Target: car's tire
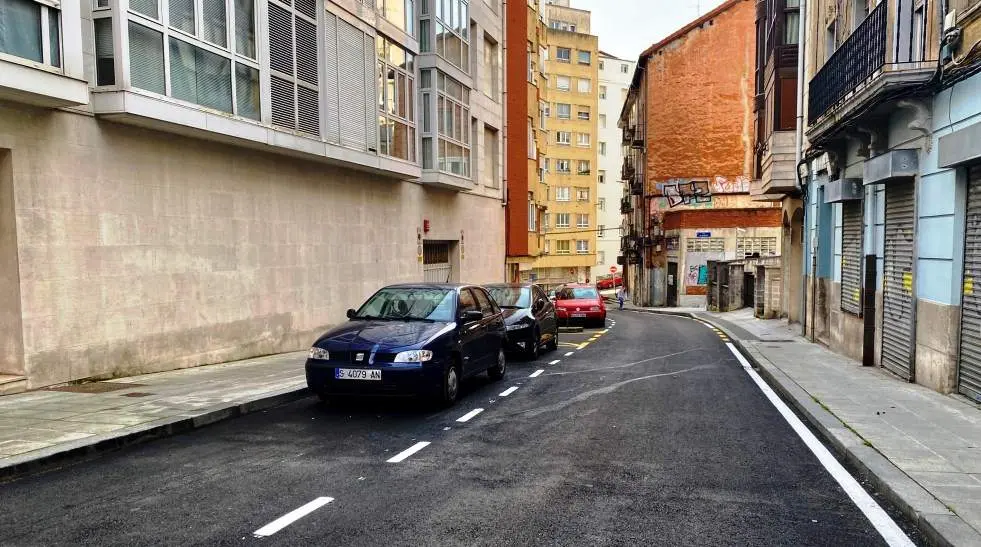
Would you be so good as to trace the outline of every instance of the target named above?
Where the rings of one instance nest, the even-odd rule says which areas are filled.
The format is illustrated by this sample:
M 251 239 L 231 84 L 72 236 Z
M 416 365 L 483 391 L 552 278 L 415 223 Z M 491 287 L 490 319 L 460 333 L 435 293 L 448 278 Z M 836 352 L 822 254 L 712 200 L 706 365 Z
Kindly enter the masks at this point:
M 549 351 L 556 351 L 558 348 L 558 340 L 559 332 L 557 326 L 554 332 L 552 338 L 546 345 L 546 349 Z
M 499 381 L 505 377 L 507 369 L 507 361 L 503 347 L 501 347 L 498 352 L 496 364 L 487 370 L 488 376 L 492 381 Z
M 456 403 L 459 395 L 460 381 L 460 369 L 458 361 L 454 360 L 450 365 L 445 368 L 442 381 L 439 399 L 439 403 L 444 406 L 449 407 Z
M 531 346 L 525 351 L 525 357 L 529 360 L 534 360 L 538 359 L 541 354 L 541 337 L 540 333 L 536 327 L 532 336 Z

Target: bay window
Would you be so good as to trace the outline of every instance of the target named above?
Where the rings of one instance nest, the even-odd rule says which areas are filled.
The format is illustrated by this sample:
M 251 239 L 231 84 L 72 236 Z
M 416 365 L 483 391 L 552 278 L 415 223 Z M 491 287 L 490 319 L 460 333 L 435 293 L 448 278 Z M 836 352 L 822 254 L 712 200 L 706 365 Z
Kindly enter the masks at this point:
M 416 158 L 416 146 L 414 56 L 380 34 L 376 39 L 376 50 L 378 69 L 378 85 L 377 93 L 379 104 L 379 153 L 413 162 Z
M 438 169 L 451 174 L 470 178 L 471 147 L 469 125 L 470 121 L 469 98 L 470 90 L 452 78 L 438 71 L 437 115 L 438 119 Z
M 470 70 L 470 25 L 469 6 L 467 0 L 431 0 L 435 5 L 432 24 L 432 30 L 435 34 L 434 41 L 436 53 L 468 74 Z M 428 23 L 425 32 L 430 32 Z
M 0 0 L 0 53 L 24 59 L 59 69 L 62 64 L 61 44 L 60 11 L 46 3 L 41 3 L 30 0 Z

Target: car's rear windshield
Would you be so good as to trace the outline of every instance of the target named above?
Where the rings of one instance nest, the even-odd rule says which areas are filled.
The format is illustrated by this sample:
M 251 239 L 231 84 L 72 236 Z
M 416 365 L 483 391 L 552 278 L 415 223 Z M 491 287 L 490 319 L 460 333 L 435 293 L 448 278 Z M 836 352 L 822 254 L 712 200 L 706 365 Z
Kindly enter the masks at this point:
M 357 312 L 356 317 L 363 319 L 410 320 L 449 322 L 453 320 L 453 291 L 448 289 L 428 288 L 384 288 L 371 297 Z
M 529 288 L 525 287 L 488 287 L 487 290 L 501 308 L 527 308 L 531 307 L 531 292 Z
M 556 295 L 556 300 L 594 299 L 598 299 L 598 294 L 595 288 L 563 288 L 558 291 Z

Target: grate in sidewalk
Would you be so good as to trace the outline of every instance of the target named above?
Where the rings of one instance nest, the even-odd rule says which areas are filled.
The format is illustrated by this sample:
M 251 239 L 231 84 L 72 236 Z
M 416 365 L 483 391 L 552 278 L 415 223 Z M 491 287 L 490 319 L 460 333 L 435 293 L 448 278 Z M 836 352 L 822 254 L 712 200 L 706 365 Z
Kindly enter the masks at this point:
M 145 384 L 111 382 L 91 382 L 87 383 L 50 387 L 45 389 L 45 391 L 55 391 L 77 393 L 88 393 L 92 394 L 99 393 L 104 393 L 138 387 L 144 387 Z

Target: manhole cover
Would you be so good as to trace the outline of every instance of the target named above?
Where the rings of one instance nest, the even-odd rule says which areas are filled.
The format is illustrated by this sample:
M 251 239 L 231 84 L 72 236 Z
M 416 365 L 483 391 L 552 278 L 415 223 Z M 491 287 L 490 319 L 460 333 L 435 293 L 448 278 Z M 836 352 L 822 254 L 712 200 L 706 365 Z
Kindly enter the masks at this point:
M 144 387 L 144 384 L 107 382 L 92 382 L 86 383 L 46 388 L 46 391 L 55 391 L 77 393 L 104 393 L 138 387 Z

